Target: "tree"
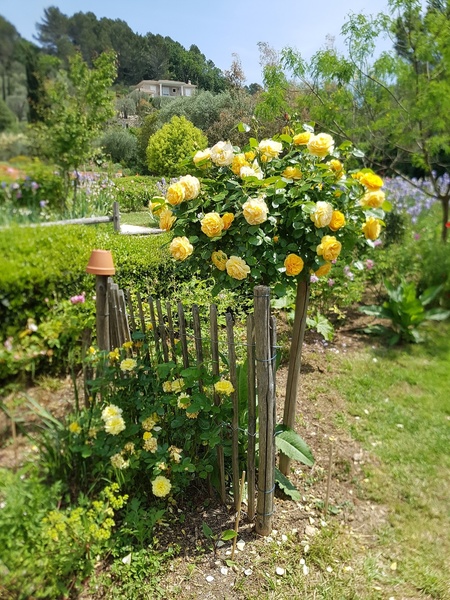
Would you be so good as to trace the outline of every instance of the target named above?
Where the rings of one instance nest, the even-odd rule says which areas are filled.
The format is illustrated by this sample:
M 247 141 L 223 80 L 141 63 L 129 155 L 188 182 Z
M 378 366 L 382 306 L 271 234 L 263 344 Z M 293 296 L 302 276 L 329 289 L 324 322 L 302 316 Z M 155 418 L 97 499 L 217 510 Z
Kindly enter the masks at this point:
M 17 57 L 17 48 L 20 40 L 20 36 L 14 26 L 5 19 L 0 16 L 0 66 L 1 88 L 2 99 L 6 101 L 6 97 L 12 93 L 10 85 L 14 62 Z
M 70 188 L 70 182 L 74 181 L 74 193 L 76 197 L 77 177 L 71 180 L 70 171 L 77 170 L 81 164 L 89 158 L 93 149 L 92 143 L 105 123 L 115 114 L 114 101 L 110 88 L 116 76 L 116 56 L 113 52 L 101 54 L 94 62 L 94 67 L 90 70 L 79 54 L 75 54 L 70 60 L 68 71 L 60 70 L 56 78 L 46 83 L 46 104 L 41 110 L 43 122 L 34 126 L 42 153 L 61 167 L 65 183 L 66 198 Z
M 343 56 L 331 47 L 317 52 L 308 65 L 295 50 L 288 48 L 283 51 L 284 65 L 302 82 L 303 98 L 308 104 L 312 119 L 331 125 L 335 133 L 348 138 L 364 149 L 373 148 L 368 157 L 372 164 L 406 179 L 413 168 L 429 178 L 432 189 L 423 191 L 435 197 L 442 206 L 442 240 L 447 240 L 449 213 L 450 185 L 440 176 L 450 171 L 450 0 L 430 0 L 424 11 L 420 0 L 389 0 L 390 13 L 368 18 L 363 15 L 351 15 L 342 30 L 346 39 L 348 56 Z M 380 34 L 394 36 L 396 53 L 383 52 L 378 59 L 372 60 Z

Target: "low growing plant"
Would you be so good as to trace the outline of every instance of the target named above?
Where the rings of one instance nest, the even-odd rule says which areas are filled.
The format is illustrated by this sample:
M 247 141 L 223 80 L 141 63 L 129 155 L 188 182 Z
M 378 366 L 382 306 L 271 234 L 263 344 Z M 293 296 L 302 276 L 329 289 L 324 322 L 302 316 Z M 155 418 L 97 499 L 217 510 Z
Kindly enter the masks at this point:
M 385 282 L 388 299 L 380 306 L 364 306 L 359 308 L 364 314 L 391 321 L 390 325 L 377 324 L 363 329 L 367 333 L 381 334 L 387 337 L 389 345 L 405 342 L 417 343 L 423 341 L 418 329 L 426 320 L 446 320 L 450 315 L 450 311 L 439 308 L 425 308 L 437 298 L 442 291 L 443 285 L 429 288 L 418 296 L 414 283 L 403 281 L 397 287 Z

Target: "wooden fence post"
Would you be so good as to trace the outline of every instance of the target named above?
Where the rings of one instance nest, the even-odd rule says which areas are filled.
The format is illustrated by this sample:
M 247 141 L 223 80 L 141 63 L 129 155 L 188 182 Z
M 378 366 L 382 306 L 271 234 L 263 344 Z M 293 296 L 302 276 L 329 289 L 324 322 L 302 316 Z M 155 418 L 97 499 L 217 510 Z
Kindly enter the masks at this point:
M 295 315 L 290 352 L 290 357 L 288 371 L 283 420 L 283 424 L 294 430 L 295 426 L 298 381 L 300 373 L 302 349 L 306 325 L 307 311 L 309 299 L 310 285 L 309 280 L 303 280 L 298 282 L 295 306 Z M 281 453 L 279 465 L 280 471 L 287 476 L 290 468 L 290 458 Z
M 119 204 L 117 201 L 113 202 L 113 221 L 114 231 L 119 232 L 120 232 L 120 213 Z
M 256 525 L 256 532 L 261 535 L 268 535 L 272 530 L 275 482 L 275 384 L 273 364 L 275 353 L 271 343 L 270 290 L 267 286 L 255 286 L 254 291 L 255 352 L 256 366 L 259 422 L 259 462 Z
M 108 279 L 108 275 L 96 275 L 96 321 L 97 343 L 100 350 L 110 351 L 109 321 L 109 304 L 107 295 Z

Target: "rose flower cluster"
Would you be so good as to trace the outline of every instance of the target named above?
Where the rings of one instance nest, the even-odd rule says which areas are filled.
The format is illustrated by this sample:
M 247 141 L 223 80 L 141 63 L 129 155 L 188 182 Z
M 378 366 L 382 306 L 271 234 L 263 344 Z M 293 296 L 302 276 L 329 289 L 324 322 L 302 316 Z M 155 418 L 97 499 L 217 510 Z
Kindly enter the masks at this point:
M 171 256 L 191 272 L 200 271 L 202 276 L 214 276 L 218 287 L 234 287 L 243 283 L 284 286 L 296 282 L 298 277 L 323 276 L 329 274 L 340 255 L 353 253 L 359 245 L 372 245 L 382 231 L 384 211 L 390 209 L 382 188 L 383 180 L 369 169 L 347 169 L 346 162 L 354 164 L 360 154 L 347 141 L 337 147 L 332 136 L 326 133 L 315 134 L 310 126 L 304 125 L 302 131 L 285 133 L 274 139 L 250 140 L 248 146 L 242 150 L 222 141 L 207 149 L 196 153 L 193 159 L 191 174 L 183 176 L 169 186 L 165 197 L 155 197 L 152 203 L 152 213 L 159 217 L 160 229 L 175 232 L 170 247 Z

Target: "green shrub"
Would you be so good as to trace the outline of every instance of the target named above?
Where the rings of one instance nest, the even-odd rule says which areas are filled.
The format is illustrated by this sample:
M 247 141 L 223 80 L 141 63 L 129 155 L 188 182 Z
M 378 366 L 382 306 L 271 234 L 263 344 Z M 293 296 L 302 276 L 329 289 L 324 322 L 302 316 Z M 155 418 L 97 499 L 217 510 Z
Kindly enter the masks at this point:
M 99 142 L 104 153 L 109 156 L 114 163 L 120 163 L 127 168 L 135 168 L 137 163 L 137 154 L 138 142 L 136 136 L 132 134 L 129 130 L 122 128 L 113 128 L 106 131 L 101 138 Z
M 157 178 L 146 176 L 132 176 L 119 178 L 115 180 L 116 186 L 116 198 L 119 203 L 121 211 L 137 211 L 148 206 L 149 201 L 158 193 L 156 186 Z
M 11 111 L 4 100 L 0 97 L 0 133 L 11 127 L 17 122 L 17 119 L 13 112 Z
M 33 319 L 38 324 L 48 316 L 49 307 L 62 299 L 67 299 L 84 291 L 88 297 L 94 293 L 95 278 L 85 272 L 92 249 L 97 248 L 111 250 L 116 268 L 115 280 L 122 288 L 131 287 L 145 293 L 149 291 L 159 293 L 173 272 L 172 262 L 168 258 L 166 246 L 169 239 L 168 235 L 140 237 L 113 234 L 112 225 L 94 226 L 67 225 L 37 228 L 24 228 L 14 227 L 3 230 L 0 239 L 0 254 L 2 258 L 2 268 L 0 272 L 0 336 L 3 338 L 25 328 L 28 319 Z
M 4 132 L 0 134 L 0 160 L 5 161 L 9 160 L 18 155 L 28 154 L 30 147 L 30 140 L 22 133 Z
M 181 163 L 188 158 L 197 150 L 204 149 L 207 145 L 208 141 L 205 135 L 184 117 L 180 117 L 174 116 L 169 123 L 165 125 L 150 138 L 147 150 L 147 163 L 150 171 L 156 175 L 173 176 L 181 173 Z

